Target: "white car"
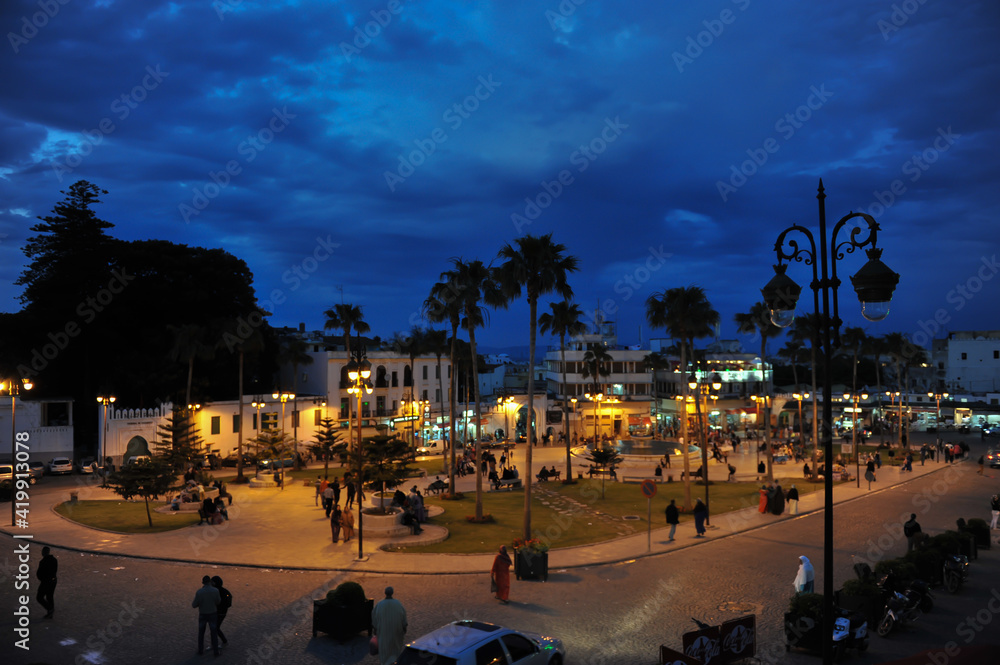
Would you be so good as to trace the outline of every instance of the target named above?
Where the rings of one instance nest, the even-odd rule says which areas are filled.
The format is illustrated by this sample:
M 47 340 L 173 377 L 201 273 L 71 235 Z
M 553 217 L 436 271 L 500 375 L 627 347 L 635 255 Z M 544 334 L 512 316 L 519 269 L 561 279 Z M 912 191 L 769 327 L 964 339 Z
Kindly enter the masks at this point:
M 72 474 L 73 470 L 73 465 L 69 458 L 63 457 L 57 457 L 50 460 L 48 464 L 48 473 L 51 475 Z
M 422 446 L 417 447 L 416 451 L 417 455 L 432 455 L 443 454 L 446 446 L 444 440 L 437 439 L 439 440 L 429 440 Z
M 426 665 L 431 662 L 440 665 L 477 665 L 483 663 L 499 665 L 561 665 L 565 656 L 565 650 L 560 640 L 528 632 L 517 631 L 489 623 L 470 620 L 463 620 L 450 623 L 409 643 L 395 661 L 395 665 Z

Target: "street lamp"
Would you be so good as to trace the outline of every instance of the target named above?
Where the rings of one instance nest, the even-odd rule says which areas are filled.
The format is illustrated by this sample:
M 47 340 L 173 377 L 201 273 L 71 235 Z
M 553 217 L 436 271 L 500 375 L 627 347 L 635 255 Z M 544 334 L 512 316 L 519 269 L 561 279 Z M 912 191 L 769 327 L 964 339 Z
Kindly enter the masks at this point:
M 595 434 L 594 439 L 594 450 L 598 449 L 598 430 L 599 408 L 600 403 L 604 398 L 603 392 L 596 392 L 596 385 L 594 393 L 585 393 L 584 397 L 590 399 L 594 402 L 595 414 L 594 430 Z
M 106 444 L 107 428 L 107 415 L 110 405 L 116 401 L 116 396 L 97 396 L 97 402 L 103 406 L 103 415 L 101 432 L 98 443 L 97 460 L 100 467 L 105 467 Z
M 351 386 L 347 391 L 355 394 L 357 398 L 357 432 L 358 436 L 357 447 L 357 482 L 356 494 L 358 505 L 358 561 L 364 560 L 363 551 L 363 476 L 362 431 L 362 393 L 371 394 L 374 388 L 369 380 L 371 373 L 371 363 L 367 360 L 365 347 L 361 343 L 359 334 L 356 348 L 351 351 L 351 358 L 346 367 Z
M 578 399 L 575 397 L 571 397 L 570 401 L 572 405 L 571 409 L 572 409 L 571 415 L 572 415 L 574 435 L 577 433 L 577 420 L 575 416 L 576 410 L 576 404 L 578 403 Z
M 837 275 L 837 262 L 857 250 L 866 248 L 867 262 L 851 279 L 861 305 L 863 317 L 872 321 L 881 321 L 888 315 L 889 305 L 900 276 L 880 261 L 882 250 L 877 247 L 877 233 L 880 227 L 873 217 L 865 213 L 852 212 L 840 219 L 834 226 L 828 243 L 824 187 L 820 179 L 817 192 L 819 220 L 818 238 L 807 228 L 795 223 L 780 233 L 774 247 L 778 260 L 774 267 L 775 275 L 761 291 L 765 303 L 770 311 L 772 322 L 779 327 L 788 327 L 792 322 L 801 287 L 785 274 L 788 265 L 785 261 L 803 262 L 812 268 L 813 309 L 816 319 L 815 342 L 822 347 L 823 405 L 823 439 L 827 472 L 824 477 L 824 566 L 823 635 L 831 635 L 833 631 L 833 480 L 831 472 L 833 460 L 832 430 L 831 367 L 834 346 L 839 346 L 840 319 L 837 293 L 841 282 Z M 860 218 L 868 225 L 868 234 L 863 236 L 863 227 L 852 225 L 849 237 L 838 243 L 838 233 L 854 218 Z M 823 665 L 833 665 L 832 642 L 826 638 L 823 642 Z M 808 242 L 801 244 L 793 238 L 785 245 L 786 236 L 793 231 L 802 234 Z
M 852 401 L 852 445 L 855 451 L 856 465 L 857 487 L 860 488 L 860 450 L 858 446 L 857 436 L 859 407 L 859 399 L 863 401 L 868 399 L 869 394 L 865 391 L 861 393 L 844 393 L 844 401 Z
M 698 419 L 698 427 L 700 431 L 700 437 L 702 464 L 702 480 L 705 486 L 705 505 L 707 514 L 706 525 L 710 525 L 708 467 L 707 439 L 708 421 L 708 413 L 705 414 L 704 425 L 701 418 L 701 404 L 702 396 L 709 397 L 712 391 L 718 392 L 722 387 L 721 377 L 717 372 L 709 376 L 704 376 L 701 382 L 694 372 L 688 377 L 688 387 L 694 395 L 695 406 Z
M 806 392 L 802 393 L 795 392 L 792 397 L 798 401 L 798 422 L 799 438 L 803 451 L 805 451 L 805 431 L 802 412 L 802 400 L 810 398 L 810 393 Z
M 12 428 L 11 431 L 11 465 L 12 471 L 16 468 L 17 459 L 16 404 L 16 399 L 21 387 L 25 390 L 30 390 L 34 387 L 31 381 L 24 379 L 17 380 L 13 378 L 4 383 L 0 383 L 0 390 L 6 389 L 11 399 Z M 11 526 L 16 526 L 16 507 L 18 502 L 14 500 L 16 493 L 15 475 L 12 472 L 11 486 Z M 25 440 L 21 443 L 27 442 L 27 434 Z
M 502 396 L 497 399 L 497 403 L 503 410 L 505 418 L 504 435 L 504 443 L 506 444 L 509 440 L 509 433 L 508 429 L 509 423 L 508 412 L 509 414 L 509 405 L 514 402 L 514 398 L 511 396 Z
M 937 392 L 939 391 L 928 392 L 928 397 L 936 400 L 936 426 L 937 440 L 940 441 L 941 415 L 940 402 L 942 398 L 946 399 L 949 397 L 949 393 L 945 391 Z

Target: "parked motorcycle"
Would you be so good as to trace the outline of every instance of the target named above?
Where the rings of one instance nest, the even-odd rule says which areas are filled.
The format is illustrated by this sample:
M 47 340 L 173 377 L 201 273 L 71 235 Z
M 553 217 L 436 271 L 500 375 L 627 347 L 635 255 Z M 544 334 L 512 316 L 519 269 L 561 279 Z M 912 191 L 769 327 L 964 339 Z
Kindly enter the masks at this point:
M 917 605 L 922 613 L 928 613 L 933 609 L 934 603 L 933 595 L 931 594 L 929 584 L 921 580 L 913 580 L 906 585 L 899 585 L 891 574 L 886 574 L 877 584 L 887 592 L 892 591 L 899 592 L 908 598 L 917 597 Z
M 887 597 L 881 618 L 876 629 L 880 637 L 887 637 L 897 625 L 902 625 L 916 620 L 922 613 L 919 608 L 919 598 L 915 595 L 907 596 L 899 592 L 891 591 Z
M 961 588 L 968 576 L 969 561 L 967 555 L 946 555 L 943 567 L 943 577 L 944 585 L 948 592 L 953 594 L 958 592 Z

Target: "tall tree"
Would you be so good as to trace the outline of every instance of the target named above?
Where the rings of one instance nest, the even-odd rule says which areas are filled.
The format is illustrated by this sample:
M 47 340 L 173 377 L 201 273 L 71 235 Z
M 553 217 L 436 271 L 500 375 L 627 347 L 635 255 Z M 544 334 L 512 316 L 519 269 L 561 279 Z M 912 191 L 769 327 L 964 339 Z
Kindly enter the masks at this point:
M 348 362 L 351 361 L 350 339 L 352 330 L 356 331 L 359 335 L 370 332 L 370 326 L 364 320 L 361 306 L 341 303 L 335 304 L 332 308 L 325 311 L 324 315 L 327 319 L 324 325 L 324 329 L 340 329 L 343 333 L 344 344 Z M 349 398 L 347 413 L 349 423 L 351 419 L 351 407 Z M 348 433 L 349 442 L 353 443 L 353 431 Z
M 109 474 L 100 487 L 109 489 L 127 501 L 139 496 L 144 501 L 149 528 L 153 527 L 149 502 L 150 498 L 160 497 L 177 488 L 175 467 L 167 459 L 154 455 L 148 459 L 125 466 Z
M 449 410 L 449 438 L 448 442 L 450 463 L 448 467 L 449 481 L 449 490 L 454 494 L 456 465 L 456 445 L 455 416 L 457 408 L 457 351 L 456 346 L 458 329 L 461 324 L 463 305 L 459 296 L 461 292 L 461 285 L 456 282 L 451 272 L 445 272 L 440 276 L 441 281 L 434 284 L 428 297 L 423 304 L 428 320 L 435 323 L 447 322 L 451 329 L 450 343 Z
M 643 368 L 650 373 L 650 397 L 654 406 L 653 414 L 658 413 L 659 401 L 659 394 L 657 388 L 656 376 L 658 372 L 670 370 L 671 366 L 669 358 L 665 353 L 657 352 L 652 352 L 643 357 Z M 654 429 L 654 437 L 656 433 Z
M 567 337 L 575 337 L 583 334 L 586 330 L 586 326 L 582 319 L 583 314 L 578 305 L 564 300 L 550 303 L 551 312 L 541 314 L 538 321 L 540 333 L 558 335 L 560 345 L 562 388 L 562 405 L 566 454 L 566 483 L 572 483 L 573 479 L 571 455 L 571 443 L 569 427 L 569 404 L 570 396 L 568 392 L 569 387 L 566 380 L 566 361 L 565 354 Z
M 603 393 L 601 378 L 609 376 L 611 372 L 610 365 L 613 359 L 602 343 L 596 343 L 587 349 L 583 357 L 581 374 L 584 379 L 592 379 L 593 394 Z M 595 411 L 594 450 L 600 446 L 599 437 L 599 427 L 597 410 L 599 403 L 595 396 Z
M 415 402 L 421 399 L 417 394 L 416 387 L 415 359 L 423 353 L 426 345 L 424 331 L 419 326 L 413 326 L 408 333 L 396 333 L 390 342 L 391 347 L 396 354 L 409 357 L 410 391 L 411 402 Z M 411 447 L 415 446 L 414 435 L 417 421 L 413 421 L 415 428 L 411 430 Z
M 445 392 L 443 388 L 443 384 L 442 365 L 441 361 L 443 356 L 449 350 L 449 344 L 447 330 L 427 329 L 424 333 L 424 345 L 425 351 L 433 354 L 436 358 L 436 373 L 438 381 L 438 411 L 442 416 L 445 412 L 444 406 Z M 449 458 L 446 455 L 446 467 Z
M 879 428 L 880 443 L 884 441 L 884 432 L 886 420 L 882 400 L 883 399 L 881 358 L 888 353 L 888 345 L 884 337 L 870 337 L 868 343 L 871 354 L 872 353 L 875 366 L 880 423 Z
M 322 457 L 324 461 L 324 477 L 329 478 L 329 462 L 332 457 L 336 456 L 340 457 L 342 467 L 346 460 L 348 452 L 346 442 L 342 441 L 339 431 L 340 423 L 332 418 L 322 418 L 320 422 L 320 426 L 315 433 L 315 443 L 310 445 L 311 452 L 317 457 Z
M 751 334 L 760 339 L 760 353 L 763 388 L 765 392 L 765 404 L 770 405 L 773 390 L 767 379 L 767 340 L 777 336 L 784 331 L 772 323 L 769 308 L 762 302 L 756 302 L 747 313 L 737 313 L 734 318 L 739 332 L 743 334 Z M 767 466 L 767 474 L 769 482 L 773 482 L 773 453 L 770 441 L 770 406 L 768 406 L 767 415 L 768 424 L 765 428 L 765 439 Z
M 817 361 L 819 346 L 820 315 L 814 312 L 795 317 L 790 334 L 792 339 L 804 347 L 808 342 L 811 377 L 812 402 L 813 456 L 812 475 L 813 479 L 818 478 L 818 459 L 820 452 L 818 400 Z M 824 423 L 823 427 L 829 427 L 830 423 Z
M 468 333 L 470 349 L 469 360 L 473 376 L 470 380 L 475 412 L 476 433 L 475 458 L 477 467 L 476 480 L 476 519 L 481 520 L 483 516 L 482 507 L 482 474 L 478 472 L 478 467 L 481 462 L 482 437 L 480 433 L 480 399 L 478 383 L 478 357 L 476 349 L 476 329 L 484 326 L 488 320 L 488 313 L 483 305 L 498 306 L 504 302 L 503 295 L 497 287 L 494 271 L 479 260 L 465 261 L 459 258 L 452 259 L 453 269 L 441 275 L 443 280 L 452 281 L 459 285 L 460 300 L 462 304 L 462 324 Z
M 531 538 L 531 494 L 533 474 L 532 465 L 532 449 L 535 441 L 534 424 L 534 376 L 538 306 L 539 297 L 553 292 L 564 300 L 570 300 L 574 294 L 568 282 L 568 275 L 578 270 L 578 261 L 576 257 L 566 255 L 566 246 L 553 242 L 551 234 L 540 236 L 527 235 L 515 240 L 514 245 L 506 244 L 500 251 L 497 257 L 505 261 L 498 270 L 499 283 L 508 301 L 520 297 L 523 291 L 526 295 L 529 306 L 529 370 L 527 388 L 527 403 L 528 411 L 525 486 L 524 521 L 523 538 Z
M 259 327 L 246 325 L 241 319 L 233 328 L 224 332 L 222 342 L 229 352 L 236 352 L 238 356 L 238 418 L 239 426 L 237 434 L 237 472 L 236 483 L 245 483 L 243 451 L 244 399 L 244 376 L 245 354 L 259 354 L 264 348 L 264 337 Z
M 698 286 L 672 288 L 649 296 L 646 302 L 646 319 L 652 327 L 665 329 L 669 336 L 680 341 L 681 382 L 683 394 L 681 421 L 682 428 L 685 504 L 685 509 L 691 509 L 690 464 L 687 448 L 689 444 L 687 433 L 688 422 L 687 415 L 687 402 L 689 394 L 689 386 L 685 375 L 688 370 L 687 360 L 694 347 L 694 340 L 710 336 L 714 333 L 714 329 L 719 320 L 719 313 L 712 308 L 703 289 Z

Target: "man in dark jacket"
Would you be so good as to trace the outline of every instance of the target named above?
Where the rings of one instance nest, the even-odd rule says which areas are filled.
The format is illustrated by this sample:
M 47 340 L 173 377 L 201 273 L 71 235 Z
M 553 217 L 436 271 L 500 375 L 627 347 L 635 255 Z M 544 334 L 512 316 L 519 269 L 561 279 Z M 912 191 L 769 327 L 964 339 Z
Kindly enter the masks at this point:
M 220 601 L 217 612 L 217 631 L 219 639 L 224 646 L 229 643 L 223 632 L 221 626 L 227 614 L 228 610 L 232 605 L 232 595 L 230 591 L 224 587 L 222 578 L 218 576 L 212 576 L 212 585 L 219 591 L 220 597 Z
M 679 511 L 675 504 L 675 500 L 671 499 L 669 504 L 666 508 L 665 513 L 666 523 L 671 526 L 668 541 L 673 543 L 677 525 L 679 522 Z
M 53 618 L 54 608 L 54 592 L 57 582 L 58 561 L 54 556 L 50 554 L 50 548 L 46 546 L 42 548 L 42 558 L 39 564 L 36 574 L 37 579 L 40 581 L 36 599 L 48 612 L 43 618 Z
M 922 531 L 915 514 L 911 514 L 910 518 L 903 526 L 903 532 L 907 539 L 907 552 L 912 551 L 919 535 Z

